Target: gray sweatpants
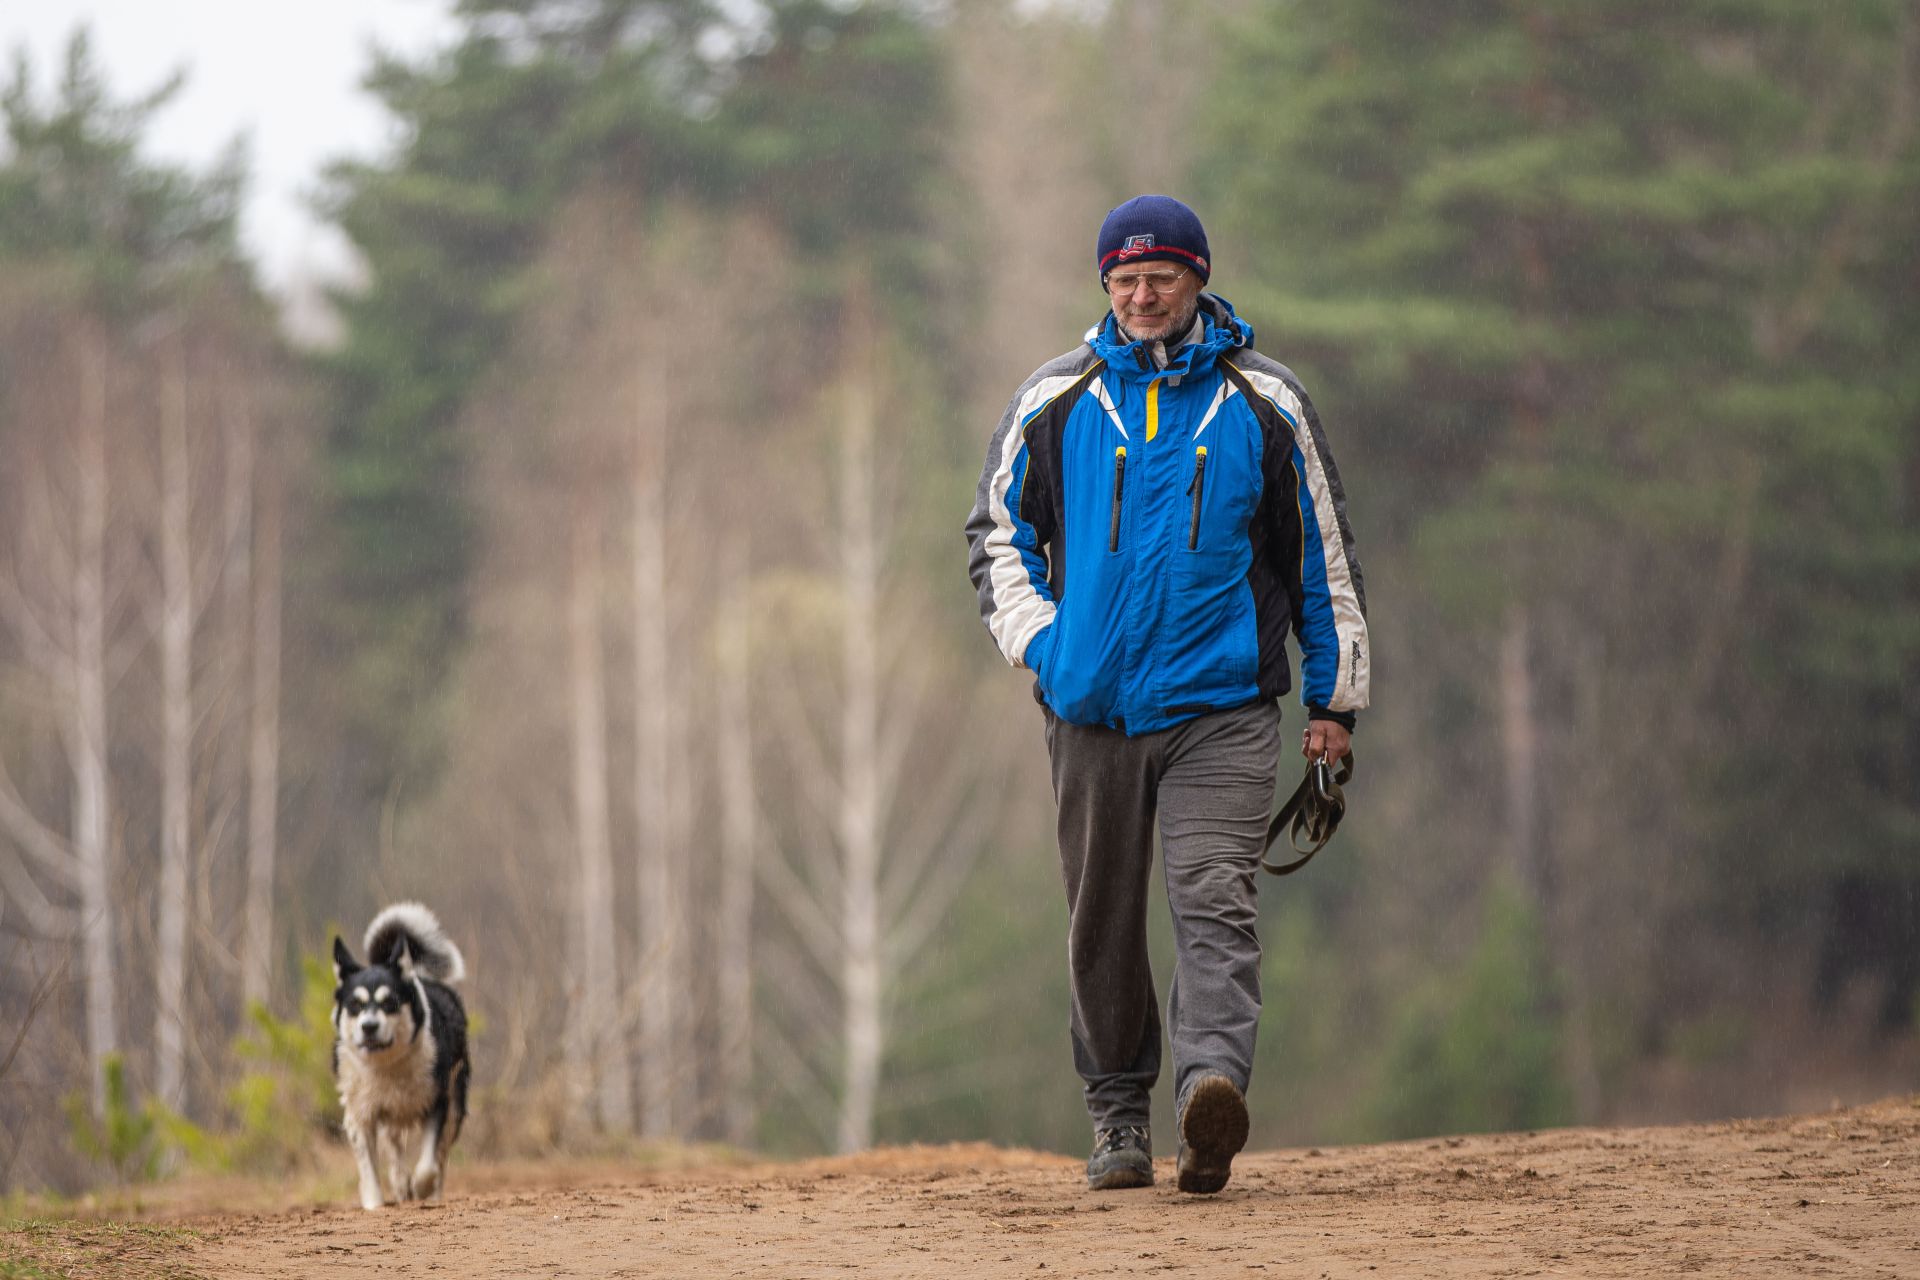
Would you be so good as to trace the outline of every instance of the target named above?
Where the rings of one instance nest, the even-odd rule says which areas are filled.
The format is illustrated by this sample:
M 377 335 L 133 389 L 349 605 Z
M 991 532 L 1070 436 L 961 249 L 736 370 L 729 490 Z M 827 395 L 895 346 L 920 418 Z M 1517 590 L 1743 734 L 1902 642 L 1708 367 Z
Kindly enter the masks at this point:
M 1070 918 L 1071 1033 L 1075 1063 L 1095 1128 L 1148 1124 L 1150 1092 L 1159 1075 L 1161 1023 L 1147 946 L 1146 914 L 1157 816 L 1177 952 L 1168 1005 L 1177 1099 L 1201 1071 L 1221 1071 L 1244 1092 L 1249 1084 L 1260 1006 L 1256 875 L 1274 795 L 1279 745 L 1279 708 L 1270 700 L 1209 714 L 1159 732 L 1130 738 L 1115 730 L 1071 724 L 1047 713 L 1047 734 L 1058 813 L 1058 838 Z

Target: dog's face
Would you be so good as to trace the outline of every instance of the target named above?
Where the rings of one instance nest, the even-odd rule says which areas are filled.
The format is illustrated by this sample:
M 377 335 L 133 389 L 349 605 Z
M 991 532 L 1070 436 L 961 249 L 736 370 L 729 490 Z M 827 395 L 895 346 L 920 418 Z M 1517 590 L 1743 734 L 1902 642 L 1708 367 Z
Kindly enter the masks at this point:
M 397 965 L 359 965 L 337 936 L 334 943 L 334 968 L 336 979 L 333 1019 L 340 1044 L 364 1056 L 372 1057 L 413 1040 L 424 1017 L 408 958 L 403 955 Z

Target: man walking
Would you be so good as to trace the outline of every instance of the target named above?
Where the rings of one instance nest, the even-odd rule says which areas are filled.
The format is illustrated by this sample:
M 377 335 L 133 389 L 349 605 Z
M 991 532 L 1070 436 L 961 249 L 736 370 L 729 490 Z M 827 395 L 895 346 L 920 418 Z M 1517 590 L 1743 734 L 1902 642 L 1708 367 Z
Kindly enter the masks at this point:
M 1141 195 L 1112 210 L 1098 232 L 1097 267 L 1112 308 L 1078 348 L 1045 364 L 1022 384 L 992 438 L 968 528 L 971 572 L 986 624 L 1009 663 L 1032 671 L 1045 718 L 1068 908 L 1072 1049 L 1096 1136 L 1086 1175 L 1094 1190 L 1152 1185 L 1149 1096 L 1159 1074 L 1162 1024 L 1147 952 L 1146 905 L 1157 821 L 1177 954 L 1168 1003 L 1178 1124 L 1178 1188 L 1205 1194 L 1222 1189 L 1249 1130 L 1246 1104 L 1260 1004 L 1255 877 L 1275 788 L 1281 696 L 1292 684 L 1283 642 L 1291 629 L 1300 646 L 1305 755 L 1339 760 L 1369 689 L 1369 653 L 1362 585 L 1338 475 L 1317 416 L 1293 373 L 1253 350 L 1253 329 L 1206 287 L 1212 265 L 1205 231 L 1191 208 L 1168 196 Z

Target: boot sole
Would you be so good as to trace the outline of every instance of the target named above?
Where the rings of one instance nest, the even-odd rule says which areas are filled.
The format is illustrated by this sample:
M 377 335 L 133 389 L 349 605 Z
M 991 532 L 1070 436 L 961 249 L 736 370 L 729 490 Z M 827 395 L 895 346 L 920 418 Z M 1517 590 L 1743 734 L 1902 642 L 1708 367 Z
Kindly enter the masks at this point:
M 1155 1181 L 1150 1167 L 1144 1171 L 1128 1165 L 1107 1170 L 1097 1176 L 1090 1175 L 1088 1179 L 1089 1190 L 1098 1191 L 1151 1187 Z
M 1249 1117 L 1244 1098 L 1230 1080 L 1218 1075 L 1203 1078 L 1194 1088 L 1181 1119 L 1180 1135 L 1183 1146 L 1179 1161 L 1177 1184 L 1179 1191 L 1196 1194 L 1215 1194 L 1229 1181 L 1232 1158 L 1245 1146 L 1249 1131 Z

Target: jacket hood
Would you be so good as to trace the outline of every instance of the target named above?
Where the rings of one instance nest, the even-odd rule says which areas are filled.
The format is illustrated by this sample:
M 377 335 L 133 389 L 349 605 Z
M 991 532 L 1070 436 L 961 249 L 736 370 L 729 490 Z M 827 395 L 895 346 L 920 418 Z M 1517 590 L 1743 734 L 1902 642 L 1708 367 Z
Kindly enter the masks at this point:
M 1164 370 L 1157 367 L 1149 349 L 1149 340 L 1126 341 L 1111 310 L 1085 336 L 1085 340 L 1115 373 L 1133 380 L 1148 381 L 1163 374 L 1177 379 L 1206 372 L 1221 353 L 1238 348 L 1252 348 L 1255 336 L 1251 325 L 1237 316 L 1230 302 L 1216 295 L 1203 292 L 1198 297 L 1198 313 L 1203 336 L 1172 353 Z

